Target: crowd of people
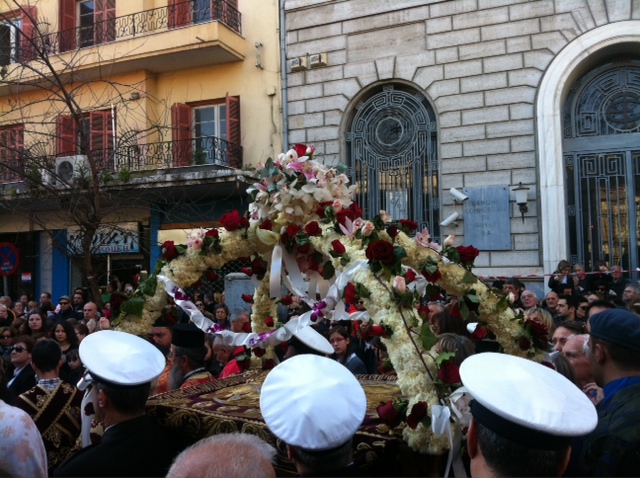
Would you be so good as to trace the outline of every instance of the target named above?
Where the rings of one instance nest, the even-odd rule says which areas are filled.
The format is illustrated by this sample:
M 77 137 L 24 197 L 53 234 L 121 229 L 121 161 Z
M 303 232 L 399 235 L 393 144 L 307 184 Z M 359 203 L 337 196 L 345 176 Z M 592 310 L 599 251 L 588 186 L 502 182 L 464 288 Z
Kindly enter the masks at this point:
M 187 448 L 178 437 L 168 434 L 144 414 L 148 396 L 241 374 L 251 366 L 251 349 L 228 345 L 221 337 L 198 329 L 176 305 L 169 304 L 144 339 L 111 330 L 111 310 L 86 299 L 81 288 L 52 306 L 50 293 L 42 293 L 38 304 L 24 295 L 13 304 L 11 297 L 0 297 L 0 436 L 0 473 L 11 476 L 274 476 L 274 448 L 254 436 L 239 434 L 210 437 Z M 521 390 L 504 383 L 531 366 L 510 361 L 490 335 L 479 335 L 473 314 L 463 321 L 455 298 L 442 291 L 414 304 L 436 338 L 434 354 L 451 353 L 450 362 L 461 372 L 458 380 L 472 396 L 472 426 L 468 429 L 467 472 L 474 476 L 510 476 L 523 473 L 546 476 L 627 476 L 640 470 L 640 285 L 625 278 L 620 268 L 601 265 L 592 274 L 563 260 L 548 281 L 549 292 L 542 298 L 516 278 L 492 282 L 491 286 L 509 299 L 512 309 L 544 327 L 549 349 L 544 365 L 532 363 L 527 384 L 518 376 Z M 279 364 L 266 378 L 260 399 L 263 417 L 271 432 L 288 445 L 289 456 L 303 476 L 363 476 L 350 464 L 352 438 L 365 416 L 357 374 L 394 374 L 379 334 L 371 334 L 371 324 L 326 319 L 303 329 L 276 348 Z M 194 293 L 193 302 L 205 316 L 227 330 L 239 333 L 251 332 L 251 307 L 228 310 L 223 294 Z M 281 321 L 295 320 L 308 307 L 295 299 Z M 219 452 L 232 446 L 256 457 L 251 460 Z M 365 311 L 364 302 L 356 296 L 348 306 L 352 312 Z M 484 389 L 486 385 L 508 397 L 507 404 Z M 552 382 L 555 389 L 536 399 L 535 390 L 547 390 Z M 525 408 L 540 409 L 533 419 Z M 486 371 L 485 359 L 494 369 Z

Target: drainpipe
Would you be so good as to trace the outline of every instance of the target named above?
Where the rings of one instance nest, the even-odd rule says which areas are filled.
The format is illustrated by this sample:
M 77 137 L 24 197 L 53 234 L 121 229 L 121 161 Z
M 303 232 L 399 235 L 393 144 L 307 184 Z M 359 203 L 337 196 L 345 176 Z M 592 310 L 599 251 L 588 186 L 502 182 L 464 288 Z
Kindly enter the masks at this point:
M 286 49 L 286 37 L 285 0 L 280 0 L 280 43 L 281 65 L 282 104 L 283 126 L 283 151 L 288 151 L 289 148 L 288 143 L 288 110 L 287 87 L 287 72 Z

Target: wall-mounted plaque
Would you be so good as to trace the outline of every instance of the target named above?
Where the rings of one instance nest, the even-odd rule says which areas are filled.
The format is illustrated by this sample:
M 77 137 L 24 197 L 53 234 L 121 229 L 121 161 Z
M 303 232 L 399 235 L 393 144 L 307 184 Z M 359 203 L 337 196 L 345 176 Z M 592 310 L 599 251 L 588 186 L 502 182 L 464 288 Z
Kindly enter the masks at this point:
M 509 189 L 505 186 L 491 186 L 478 188 L 464 188 L 464 192 L 469 198 L 464 204 L 464 211 L 465 245 L 472 245 L 482 251 L 501 250 L 508 250 L 512 249 L 511 240 L 509 198 Z

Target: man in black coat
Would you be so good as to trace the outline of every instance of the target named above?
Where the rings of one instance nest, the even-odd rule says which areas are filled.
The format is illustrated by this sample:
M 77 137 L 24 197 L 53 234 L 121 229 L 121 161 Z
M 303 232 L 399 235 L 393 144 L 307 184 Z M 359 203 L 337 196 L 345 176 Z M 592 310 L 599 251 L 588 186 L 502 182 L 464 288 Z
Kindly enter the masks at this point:
M 15 398 L 16 397 L 32 388 L 36 385 L 37 381 L 35 370 L 31 366 L 31 353 L 34 343 L 30 337 L 26 336 L 16 338 L 13 344 L 11 354 L 11 362 L 15 368 L 13 377 L 8 381 L 8 388 Z
M 122 332 L 110 331 L 100 331 L 86 337 L 80 345 L 80 356 L 88 371 L 84 380 L 90 384 L 93 404 L 97 419 L 103 422 L 105 429 L 101 442 L 87 447 L 61 464 L 54 472 L 54 476 L 165 476 L 174 458 L 183 449 L 174 436 L 154 423 L 145 413 L 145 404 L 149 394 L 151 382 L 164 370 L 165 360 L 161 353 L 150 343 L 136 336 Z

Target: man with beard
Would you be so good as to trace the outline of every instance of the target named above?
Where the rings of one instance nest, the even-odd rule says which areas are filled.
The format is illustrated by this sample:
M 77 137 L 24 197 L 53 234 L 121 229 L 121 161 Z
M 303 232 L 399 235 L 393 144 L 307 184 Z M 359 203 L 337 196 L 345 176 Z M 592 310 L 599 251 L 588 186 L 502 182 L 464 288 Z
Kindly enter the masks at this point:
M 171 362 L 171 367 L 169 379 L 169 389 L 172 390 L 180 388 L 185 388 L 214 380 L 214 378 L 205 367 L 205 358 L 207 354 L 207 349 L 205 345 L 205 333 L 192 323 L 185 324 L 179 323 L 174 326 L 171 343 L 171 350 L 169 354 L 169 358 Z

